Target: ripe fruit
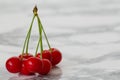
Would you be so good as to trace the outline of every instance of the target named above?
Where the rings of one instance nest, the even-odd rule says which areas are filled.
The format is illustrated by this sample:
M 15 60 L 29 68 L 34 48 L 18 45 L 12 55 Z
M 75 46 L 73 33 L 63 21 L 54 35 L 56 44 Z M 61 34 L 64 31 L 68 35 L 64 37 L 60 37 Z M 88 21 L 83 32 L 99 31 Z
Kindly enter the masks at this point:
M 25 65 L 28 71 L 32 73 L 33 73 L 37 72 L 42 69 L 42 62 L 39 58 L 35 57 L 31 57 L 29 58 L 25 61 Z
M 17 73 L 21 71 L 22 61 L 17 57 L 12 57 L 8 59 L 6 63 L 6 67 L 9 72 L 13 73 Z
M 52 66 L 51 62 L 47 59 L 42 59 L 42 70 L 38 72 L 40 73 L 38 74 L 44 75 L 48 74 L 50 71 Z
M 42 59 L 49 59 L 47 60 L 51 61 L 51 56 L 52 58 L 50 51 L 48 50 L 43 50 L 42 53 Z M 37 57 L 40 58 L 41 54 L 39 53 L 38 52 Z
M 20 74 L 25 75 L 33 75 L 34 73 L 29 72 L 26 67 L 25 65 L 25 61 L 28 59 L 24 59 L 22 62 L 22 67 L 20 73 Z
M 56 64 L 60 63 L 61 59 L 62 61 L 62 56 L 61 52 L 57 49 L 55 48 L 51 48 L 52 61 L 51 61 L 53 66 L 58 65 Z

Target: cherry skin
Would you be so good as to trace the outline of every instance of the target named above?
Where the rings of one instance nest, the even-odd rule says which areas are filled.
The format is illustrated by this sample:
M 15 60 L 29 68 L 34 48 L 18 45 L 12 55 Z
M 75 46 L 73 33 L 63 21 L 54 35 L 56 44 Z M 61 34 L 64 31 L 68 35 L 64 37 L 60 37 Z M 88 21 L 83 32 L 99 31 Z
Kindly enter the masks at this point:
M 34 75 L 34 73 L 29 72 L 26 67 L 25 65 L 25 61 L 28 59 L 23 59 L 22 62 L 22 67 L 20 73 L 20 74 L 25 75 Z
M 42 53 L 42 59 L 49 59 L 47 60 L 51 61 L 52 56 L 49 50 L 43 50 Z M 36 57 L 40 58 L 41 54 L 39 52 Z
M 31 57 L 29 58 L 25 61 L 25 65 L 28 71 L 32 73 L 35 73 L 42 69 L 42 62 L 39 58 L 35 57 Z
M 40 73 L 38 74 L 44 75 L 48 74 L 50 71 L 52 67 L 52 66 L 51 62 L 47 59 L 42 59 L 42 70 L 38 72 Z
M 13 73 L 17 73 L 21 71 L 22 61 L 17 57 L 13 57 L 9 58 L 6 62 L 6 67 L 9 72 Z
M 59 50 L 55 48 L 51 48 L 52 61 L 51 62 L 53 66 L 54 66 L 61 62 L 62 58 L 62 54 Z
M 24 58 L 22 59 L 28 59 L 29 57 L 33 57 L 33 55 L 29 53 L 25 53 L 22 55 L 21 53 L 19 56 L 20 59 Z
M 22 54 L 20 55 L 19 56 L 20 59 L 22 59 L 22 67 L 20 73 L 20 74 L 25 75 L 34 75 L 34 73 L 29 72 L 26 67 L 25 65 L 25 61 L 29 58 L 34 56 L 33 55 L 29 53 L 26 54 L 25 52 L 22 56 Z

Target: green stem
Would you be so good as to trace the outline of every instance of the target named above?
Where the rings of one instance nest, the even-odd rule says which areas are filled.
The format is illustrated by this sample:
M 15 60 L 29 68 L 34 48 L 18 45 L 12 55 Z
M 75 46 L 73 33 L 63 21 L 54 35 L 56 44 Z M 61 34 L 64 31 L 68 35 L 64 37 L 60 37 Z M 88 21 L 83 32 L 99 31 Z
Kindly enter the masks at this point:
M 24 42 L 23 50 L 22 51 L 22 56 L 24 53 L 26 42 L 27 41 L 29 32 L 28 32 Z
M 40 33 L 40 45 L 41 45 L 41 54 L 43 50 L 43 42 L 42 42 L 42 28 L 39 26 L 39 33 Z M 39 24 L 40 25 L 40 24 Z
M 40 22 L 38 15 L 37 14 L 38 25 L 39 31 L 40 41 L 41 53 L 43 51 L 43 47 L 42 38 L 42 30 Z
M 39 44 L 40 40 L 40 37 L 39 40 L 37 44 L 35 55 L 36 57 L 37 54 L 40 43 Z
M 31 33 L 32 27 L 35 17 L 35 15 L 34 15 L 31 23 L 30 28 L 28 32 L 28 35 L 26 47 L 26 55 L 28 53 L 28 49 L 30 37 Z
M 37 16 L 38 25 L 39 31 L 39 40 L 38 44 L 40 45 L 41 52 L 41 56 L 40 56 L 42 60 L 42 57 L 43 48 L 42 35 L 42 30 L 40 22 L 38 15 Z
M 51 51 L 51 47 L 46 34 L 41 22 L 39 16 L 37 16 L 38 20 L 39 20 L 39 24 L 41 24 L 41 29 L 42 29 L 46 40 L 49 48 Z
M 23 56 L 24 52 L 27 40 L 28 40 L 28 36 L 30 35 L 31 29 L 31 25 L 28 31 L 27 35 L 24 42 L 22 53 Z M 34 15 L 32 20 L 31 24 L 32 23 L 35 17 Z M 27 52 L 26 54 L 28 54 Z

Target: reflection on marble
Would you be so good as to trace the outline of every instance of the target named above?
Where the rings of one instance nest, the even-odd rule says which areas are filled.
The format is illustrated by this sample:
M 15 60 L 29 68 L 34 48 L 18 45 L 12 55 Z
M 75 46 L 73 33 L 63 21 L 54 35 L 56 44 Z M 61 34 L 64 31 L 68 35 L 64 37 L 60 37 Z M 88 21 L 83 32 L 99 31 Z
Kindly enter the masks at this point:
M 9 80 L 59 80 L 60 79 L 62 74 L 62 70 L 58 67 L 56 67 L 52 68 L 52 71 L 47 75 L 39 75 L 35 74 L 37 75 L 27 76 L 23 75 L 19 75 L 12 77 L 9 78 Z
M 119 80 L 120 76 L 120 22 L 120 1 L 118 0 L 58 0 L 43 0 L 34 2 L 34 0 L 28 0 L 22 1 L 16 0 L 10 1 L 4 0 L 0 0 L 0 6 L 1 11 L 0 18 L 0 56 L 4 56 L 0 58 L 0 80 Z M 24 39 L 30 23 L 32 16 L 31 10 L 36 2 L 37 2 L 38 7 L 40 16 L 49 39 L 52 46 L 60 49 L 63 54 L 63 58 L 62 62 L 47 75 L 45 76 L 35 75 L 37 76 L 23 76 L 16 74 L 12 74 L 8 72 L 5 68 L 5 63 L 6 59 L 12 56 L 16 56 L 21 53 L 22 48 Z M 38 39 L 36 23 L 32 32 L 32 36 L 30 42 L 30 52 L 34 53 L 35 52 L 36 42 Z M 48 48 L 46 43 L 44 43 L 45 49 L 47 49 Z

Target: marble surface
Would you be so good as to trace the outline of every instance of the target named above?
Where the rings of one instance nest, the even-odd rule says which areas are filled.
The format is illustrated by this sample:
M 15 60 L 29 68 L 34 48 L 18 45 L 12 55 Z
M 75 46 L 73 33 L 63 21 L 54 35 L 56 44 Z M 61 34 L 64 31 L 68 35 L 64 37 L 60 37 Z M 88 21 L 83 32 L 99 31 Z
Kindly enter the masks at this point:
M 0 80 L 119 80 L 120 76 L 120 0 L 35 0 L 23 0 L 25 1 L 17 0 L 0 0 Z M 48 75 L 44 76 L 23 76 L 16 74 L 12 74 L 8 72 L 5 68 L 5 60 L 12 56 L 16 56 L 20 54 L 22 49 L 24 39 L 30 23 L 32 18 L 32 9 L 34 6 L 34 4 L 37 4 L 39 9 L 39 14 L 49 39 L 52 46 L 57 48 L 60 49 L 63 55 L 63 59 L 61 63 L 51 71 Z M 37 25 L 35 22 L 30 43 L 29 51 L 33 53 L 35 52 L 35 48 L 36 42 L 38 39 L 38 32 Z M 46 49 L 48 48 L 45 42 L 44 46 Z

